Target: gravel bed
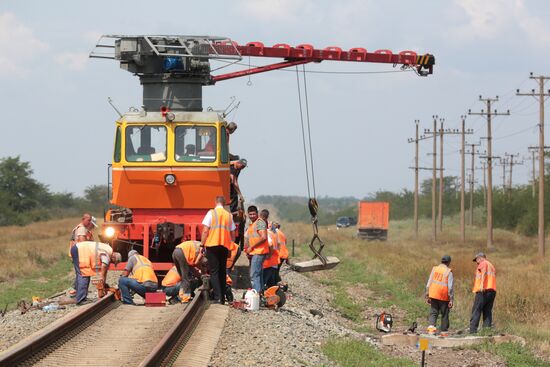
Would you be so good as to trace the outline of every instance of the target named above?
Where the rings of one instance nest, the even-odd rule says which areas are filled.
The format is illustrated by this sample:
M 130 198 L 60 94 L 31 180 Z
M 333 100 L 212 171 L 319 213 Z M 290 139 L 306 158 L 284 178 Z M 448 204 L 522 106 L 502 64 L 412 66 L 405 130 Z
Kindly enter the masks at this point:
M 30 310 L 22 315 L 20 310 L 9 311 L 3 317 L 0 317 L 0 352 L 5 350 L 26 337 L 45 327 L 51 323 L 71 312 L 77 309 L 79 306 L 68 304 L 70 305 L 64 305 L 65 309 L 60 309 L 55 311 L 47 312 L 37 309 Z M 118 283 L 119 271 L 113 271 L 108 273 L 108 283 L 113 286 Z M 94 286 L 90 284 L 88 296 L 89 300 L 97 300 L 97 292 Z M 62 295 L 50 300 L 58 301 L 69 296 Z
M 251 313 L 231 308 L 221 338 L 208 366 L 214 367 L 276 365 L 280 367 L 311 366 L 336 366 L 321 352 L 321 345 L 325 339 L 336 336 L 352 336 L 373 342 L 369 338 L 350 329 L 349 321 L 340 317 L 337 311 L 330 306 L 330 293 L 327 289 L 304 276 L 294 272 L 286 272 L 284 267 L 281 272 L 284 280 L 289 283 L 289 293 L 290 298 L 284 306 L 278 311 L 266 309 Z M 322 316 L 312 314 L 310 310 L 320 312 Z M 238 297 L 243 296 L 240 291 Z

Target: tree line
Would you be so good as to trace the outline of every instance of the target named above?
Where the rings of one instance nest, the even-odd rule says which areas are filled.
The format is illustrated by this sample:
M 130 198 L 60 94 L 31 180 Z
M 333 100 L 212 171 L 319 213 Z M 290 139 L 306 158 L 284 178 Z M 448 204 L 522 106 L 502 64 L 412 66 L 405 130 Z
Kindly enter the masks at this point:
M 107 203 L 107 185 L 94 185 L 86 187 L 83 197 L 76 196 L 72 193 L 65 192 L 61 193 L 52 192 L 49 187 L 33 178 L 33 171 L 29 162 L 22 161 L 19 156 L 0 158 L 0 226 L 15 225 L 23 225 L 33 222 L 71 216 L 79 216 L 83 212 L 102 213 Z
M 506 189 L 495 187 L 493 194 L 493 219 L 495 227 L 510 230 L 527 235 L 533 235 L 537 233 L 538 223 L 537 214 L 538 190 L 533 191 L 532 185 L 517 185 L 510 189 Z M 404 188 L 399 192 L 394 192 L 381 190 L 360 199 L 353 197 L 338 198 L 324 197 L 318 198 L 319 206 L 319 223 L 323 225 L 335 224 L 336 218 L 342 216 L 357 216 L 358 200 L 379 201 L 390 202 L 390 220 L 408 219 L 413 218 L 414 210 L 414 192 Z M 255 203 L 272 205 L 285 220 L 306 222 L 310 220 L 310 216 L 307 206 L 307 198 L 295 196 L 260 196 L 255 199 Z M 460 188 L 458 177 L 449 176 L 443 179 L 443 212 L 444 218 L 452 217 L 458 224 L 460 211 Z M 432 198 L 432 179 L 427 179 L 421 182 L 419 193 L 419 218 L 431 218 Z M 478 187 L 473 191 L 474 223 L 478 225 L 484 225 L 486 219 L 484 187 Z M 545 175 L 545 196 L 550 198 L 550 177 Z M 469 218 L 470 192 L 466 191 L 465 201 L 466 217 Z M 545 219 L 547 225 L 550 221 L 550 207 L 545 204 Z M 439 193 L 439 178 L 436 182 L 437 195 Z

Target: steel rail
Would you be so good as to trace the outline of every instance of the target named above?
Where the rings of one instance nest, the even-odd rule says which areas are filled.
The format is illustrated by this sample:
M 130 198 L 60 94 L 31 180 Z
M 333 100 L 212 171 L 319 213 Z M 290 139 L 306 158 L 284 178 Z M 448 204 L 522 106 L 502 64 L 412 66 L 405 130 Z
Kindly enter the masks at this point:
M 64 336 L 77 328 L 87 321 L 92 319 L 104 310 L 115 301 L 114 294 L 110 293 L 98 301 L 82 308 L 74 313 L 70 314 L 60 323 L 37 334 L 21 344 L 9 349 L 0 355 L 0 367 L 11 367 L 22 363 L 39 353 L 48 346 L 56 342 Z
M 182 314 L 171 328 L 160 341 L 146 358 L 140 363 L 139 367 L 149 367 L 160 366 L 172 363 L 178 355 L 183 345 L 187 342 L 208 306 L 208 292 L 202 289 L 199 293 L 189 304 Z

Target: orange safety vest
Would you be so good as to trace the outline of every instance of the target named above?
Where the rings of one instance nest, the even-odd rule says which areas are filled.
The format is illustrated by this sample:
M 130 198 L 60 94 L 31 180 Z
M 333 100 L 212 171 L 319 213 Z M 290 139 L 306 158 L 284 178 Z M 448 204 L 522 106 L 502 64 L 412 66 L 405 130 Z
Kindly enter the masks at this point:
M 235 242 L 231 242 L 229 249 L 229 254 L 227 259 L 226 266 L 227 269 L 231 269 L 233 266 L 238 252 L 239 246 Z
M 248 237 L 249 241 L 249 246 L 251 249 L 249 253 L 251 255 L 258 255 L 265 254 L 269 253 L 269 244 L 267 239 L 262 242 L 259 233 L 257 229 L 257 222 L 263 219 L 258 218 L 254 223 L 250 224 L 247 230 Z
M 129 277 L 135 279 L 140 283 L 143 283 L 147 281 L 158 283 L 158 280 L 154 271 L 152 265 L 151 261 L 145 257 L 137 254 L 133 256 L 138 260 L 131 271 L 132 275 Z
M 181 281 L 181 278 L 175 266 L 173 266 L 168 272 L 163 279 L 161 285 L 164 287 L 170 287 L 174 286 Z
M 450 300 L 448 292 L 448 277 L 452 270 L 443 264 L 439 264 L 441 265 L 433 267 L 432 272 L 430 277 L 431 279 L 428 290 L 428 297 L 431 298 L 443 301 L 448 301 Z
M 102 243 L 98 242 L 84 241 L 74 244 L 77 246 L 79 259 L 79 265 L 80 271 L 82 276 L 86 277 L 90 276 L 94 276 L 98 274 L 101 267 L 101 260 L 100 258 L 101 254 L 106 254 L 110 257 L 113 251 L 111 247 L 107 244 Z
M 263 264 L 263 268 L 277 267 L 280 261 L 279 254 L 279 248 L 278 243 L 277 234 L 272 231 L 273 230 L 268 230 L 269 245 L 272 249 L 272 251 L 271 255 L 264 260 Z
M 214 209 L 210 210 L 212 218 L 211 226 L 210 226 L 208 235 L 205 244 L 206 247 L 219 246 L 223 246 L 229 248 L 232 240 L 231 237 L 231 225 L 233 221 L 231 214 L 221 207 L 217 207 Z
M 180 244 L 175 248 L 181 248 L 187 261 L 190 266 L 195 266 L 195 262 L 200 250 L 200 242 L 198 241 L 185 241 Z
M 226 275 L 226 284 L 230 286 L 232 286 L 233 283 L 231 277 L 228 275 Z
M 71 256 L 71 248 L 77 243 L 77 238 L 75 238 L 75 234 L 77 229 L 83 225 L 84 224 L 80 223 L 75 227 L 74 227 L 71 233 L 71 237 L 70 240 L 68 254 L 70 258 Z M 93 241 L 93 232 L 86 228 L 87 229 L 85 241 Z
M 474 285 L 472 291 L 474 294 L 483 290 L 492 290 L 496 291 L 496 271 L 494 266 L 489 261 L 485 260 L 478 265 L 476 271 Z M 481 284 L 482 278 L 484 274 L 483 284 Z
M 286 244 L 287 241 L 286 236 L 280 229 L 277 229 L 277 234 L 279 246 L 279 255 L 280 259 L 288 259 L 289 257 L 289 253 Z

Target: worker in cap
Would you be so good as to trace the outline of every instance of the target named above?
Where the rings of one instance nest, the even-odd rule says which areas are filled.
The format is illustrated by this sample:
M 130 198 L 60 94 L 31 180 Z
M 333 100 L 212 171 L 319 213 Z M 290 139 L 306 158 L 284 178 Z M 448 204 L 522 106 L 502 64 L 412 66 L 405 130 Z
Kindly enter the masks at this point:
M 139 254 L 135 249 L 128 252 L 128 258 L 126 266 L 119 280 L 118 286 L 121 292 L 122 300 L 123 304 L 134 304 L 133 298 L 130 292 L 130 290 L 145 298 L 145 293 L 156 292 L 158 288 L 158 281 L 150 260 Z
M 447 332 L 449 328 L 449 310 L 452 309 L 454 300 L 454 280 L 452 270 L 450 267 L 451 259 L 450 255 L 444 255 L 441 259 L 441 264 L 433 267 L 430 276 L 426 285 L 426 292 L 425 297 L 427 302 L 431 307 L 429 318 L 430 327 L 436 327 L 437 319 L 440 313 L 441 315 L 441 332 Z
M 121 256 L 119 252 L 114 252 L 109 244 L 91 241 L 83 241 L 77 243 L 71 247 L 71 255 L 76 276 L 75 282 L 76 296 L 76 303 L 79 305 L 86 302 L 91 277 L 96 277 L 98 284 L 98 290 L 102 290 L 109 287 L 106 283 L 107 274 L 110 263 L 118 264 L 121 260 Z
M 470 333 L 477 333 L 480 319 L 483 315 L 483 327 L 492 327 L 492 310 L 496 294 L 496 271 L 494 265 L 487 260 L 485 253 L 479 252 L 472 260 L 477 263 L 475 275 L 474 284 L 472 291 L 475 295 L 470 324 Z
M 169 289 L 166 294 L 169 296 L 174 296 L 178 295 L 177 299 L 183 303 L 188 303 L 191 299 L 194 293 L 194 291 L 200 284 L 201 274 L 199 270 L 203 258 L 203 254 L 201 250 L 201 241 L 193 241 L 185 241 L 176 246 L 172 254 L 172 258 L 175 265 L 176 273 L 174 274 L 174 280 L 176 279 L 175 275 L 177 274 L 179 279 L 179 286 L 176 294 L 171 293 L 175 293 L 175 289 Z M 166 282 L 170 275 L 170 271 L 165 278 Z M 163 286 L 166 284 L 163 280 Z
M 86 241 L 94 241 L 93 231 L 97 226 L 96 222 L 96 218 L 88 213 L 83 213 L 81 221 L 76 227 L 74 227 L 71 233 L 68 255 L 70 257 L 72 257 L 71 253 L 71 249 L 76 243 Z M 76 289 L 77 285 L 75 279 L 75 283 L 73 283 L 73 289 L 68 292 L 71 297 L 76 297 Z

